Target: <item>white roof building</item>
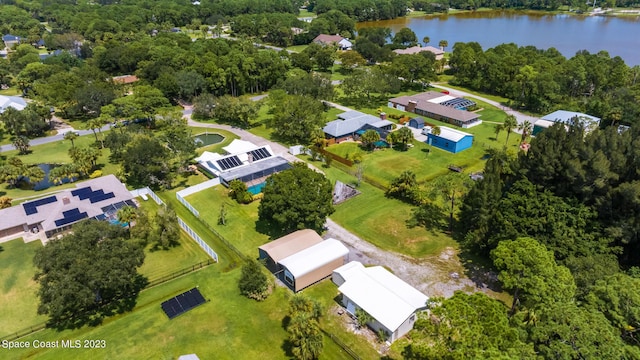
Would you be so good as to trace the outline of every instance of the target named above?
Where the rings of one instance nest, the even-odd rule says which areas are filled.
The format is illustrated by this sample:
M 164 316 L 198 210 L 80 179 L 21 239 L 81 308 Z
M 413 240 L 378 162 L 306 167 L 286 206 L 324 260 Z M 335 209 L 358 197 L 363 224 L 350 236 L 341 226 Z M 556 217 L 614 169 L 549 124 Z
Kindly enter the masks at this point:
M 20 111 L 24 109 L 27 105 L 26 101 L 23 98 L 15 96 L 8 96 L 0 95 L 0 113 L 3 113 L 7 108 L 11 107 L 15 109 Z
M 279 261 L 279 263 L 283 266 L 297 279 L 328 264 L 337 259 L 341 259 L 349 253 L 349 249 L 339 241 L 335 239 L 330 238 L 298 252 Z
M 375 331 L 382 330 L 387 336 L 389 342 L 393 342 L 411 330 L 416 319 L 415 313 L 420 310 L 426 308 L 428 297 L 380 266 L 366 268 L 359 262 L 353 261 L 333 271 L 332 281 L 339 286 L 338 290 L 343 296 L 343 304 L 349 313 L 355 315 L 357 308 L 361 309 L 368 313 L 375 320 L 369 324 Z
M 472 134 L 466 133 L 452 128 L 441 126 L 440 127 L 440 134 L 436 136 L 438 136 L 441 138 L 449 140 L 456 142 L 459 141 L 466 136 L 472 136 Z

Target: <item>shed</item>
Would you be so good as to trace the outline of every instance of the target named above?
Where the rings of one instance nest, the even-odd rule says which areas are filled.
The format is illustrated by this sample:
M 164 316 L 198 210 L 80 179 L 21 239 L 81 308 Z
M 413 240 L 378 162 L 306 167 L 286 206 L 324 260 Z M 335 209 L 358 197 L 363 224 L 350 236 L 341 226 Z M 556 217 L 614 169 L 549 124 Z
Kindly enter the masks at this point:
M 264 261 L 268 269 L 279 279 L 295 292 L 299 291 L 331 275 L 333 270 L 343 265 L 349 252 L 347 248 L 339 241 L 334 239 L 323 240 L 314 230 L 306 229 L 289 234 L 259 247 L 259 259 Z
M 432 132 L 427 135 L 428 137 L 427 141 L 430 145 L 455 153 L 462 151 L 471 147 L 473 142 L 473 135 L 471 134 L 447 127 L 441 126 L 440 129 L 440 134 L 436 135 Z
M 411 128 L 421 129 L 424 127 L 425 123 L 424 119 L 419 117 L 417 117 L 409 120 L 408 126 L 413 127 Z
M 357 309 L 361 309 L 368 313 L 374 319 L 367 324 L 374 330 L 383 332 L 387 337 L 387 342 L 393 342 L 411 330 L 416 320 L 416 312 L 426 308 L 428 297 L 380 266 L 366 268 L 359 262 L 354 261 L 334 270 L 332 277 L 333 282 L 339 286 L 338 290 L 342 295 L 342 303 L 346 308 L 347 312 L 355 316 Z

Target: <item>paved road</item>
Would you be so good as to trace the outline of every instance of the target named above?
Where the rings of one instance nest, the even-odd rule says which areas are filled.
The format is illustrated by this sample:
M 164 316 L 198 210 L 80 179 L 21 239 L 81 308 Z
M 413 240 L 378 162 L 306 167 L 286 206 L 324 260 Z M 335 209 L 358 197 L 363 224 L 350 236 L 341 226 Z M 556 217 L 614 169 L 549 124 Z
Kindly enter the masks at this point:
M 540 118 L 527 115 L 519 112 L 509 107 L 505 106 L 498 102 L 480 96 L 456 89 L 444 86 L 436 83 L 432 83 L 431 86 L 437 88 L 449 91 L 452 96 L 467 97 L 474 98 L 490 104 L 506 112 L 515 116 L 518 123 L 519 124 L 523 123 L 525 120 L 529 120 L 532 124 Z

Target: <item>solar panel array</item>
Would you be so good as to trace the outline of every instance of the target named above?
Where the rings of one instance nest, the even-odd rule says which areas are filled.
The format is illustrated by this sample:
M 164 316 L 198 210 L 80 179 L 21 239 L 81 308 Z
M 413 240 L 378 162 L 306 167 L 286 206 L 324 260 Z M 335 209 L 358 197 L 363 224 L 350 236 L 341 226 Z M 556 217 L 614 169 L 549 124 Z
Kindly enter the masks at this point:
M 448 100 L 441 103 L 439 104 L 446 106 L 455 108 L 459 109 L 460 108 L 466 108 L 470 106 L 476 105 L 476 103 L 470 100 L 462 98 L 453 98 L 455 99 Z
M 83 212 L 81 213 L 78 208 L 75 208 L 70 210 L 62 212 L 63 218 L 55 221 L 55 226 L 59 227 L 75 222 L 88 217 L 88 216 L 87 212 Z
M 249 152 L 249 153 L 252 157 L 254 161 L 261 160 L 265 158 L 270 157 L 271 155 L 267 149 L 263 147 Z
M 190 290 L 177 296 L 162 303 L 161 306 L 166 315 L 171 319 L 206 302 L 204 298 L 197 288 L 194 288 Z
M 229 157 L 220 159 L 216 161 L 222 170 L 226 170 L 237 167 L 242 165 L 242 163 L 238 157 L 234 155 Z
M 107 193 L 105 194 L 103 190 L 101 189 L 94 191 L 89 187 L 86 187 L 74 190 L 70 193 L 74 196 L 77 196 L 81 200 L 89 199 L 91 203 L 95 203 L 101 201 L 111 198 L 114 198 L 115 196 L 113 192 Z
M 37 207 L 47 204 L 52 203 L 57 201 L 57 200 L 56 196 L 51 196 L 49 197 L 30 202 L 24 203 L 22 204 L 25 211 L 26 215 L 30 215 L 34 214 L 38 212 Z

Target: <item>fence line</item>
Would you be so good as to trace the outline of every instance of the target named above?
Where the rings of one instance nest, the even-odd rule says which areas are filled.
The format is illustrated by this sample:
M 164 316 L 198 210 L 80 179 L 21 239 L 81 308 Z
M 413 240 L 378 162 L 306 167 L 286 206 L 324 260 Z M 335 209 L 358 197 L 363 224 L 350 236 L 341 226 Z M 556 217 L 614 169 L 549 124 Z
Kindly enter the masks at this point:
M 356 360 L 360 360 L 361 359 L 356 352 L 343 342 L 337 337 L 331 333 L 321 328 L 320 329 L 321 331 L 333 341 L 348 354 L 354 359 Z
M 151 196 L 154 201 L 159 205 L 165 205 L 165 203 L 148 187 L 144 187 L 146 188 L 142 188 L 130 191 L 130 192 L 134 197 L 138 197 L 143 195 L 147 195 Z
M 178 191 L 176 194 L 176 196 L 177 200 L 182 204 L 192 213 L 197 217 L 199 218 L 199 211 L 192 206 Z
M 143 290 L 159 285 L 184 275 L 201 269 L 215 263 L 213 260 L 210 259 L 197 263 L 182 269 L 149 281 Z M 0 342 L 5 340 L 8 341 L 12 341 L 29 335 L 46 328 L 47 326 L 47 322 L 41 322 L 43 323 L 36 324 L 0 338 Z
M 180 226 L 192 239 L 196 241 L 201 248 L 212 258 L 218 263 L 218 256 L 216 252 L 193 230 L 184 222 L 184 220 L 179 217 L 177 217 Z

